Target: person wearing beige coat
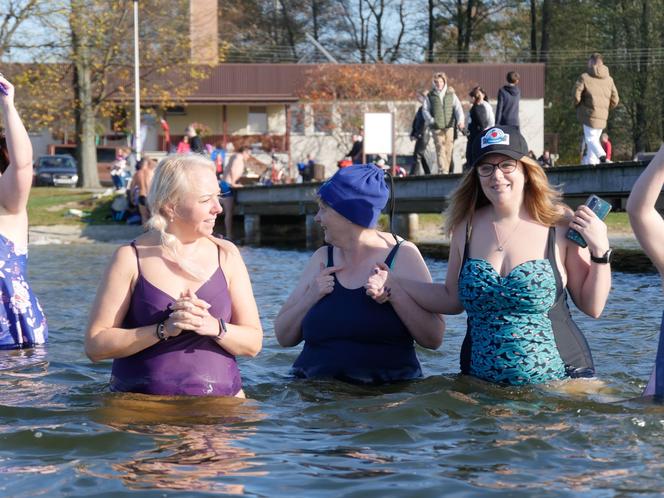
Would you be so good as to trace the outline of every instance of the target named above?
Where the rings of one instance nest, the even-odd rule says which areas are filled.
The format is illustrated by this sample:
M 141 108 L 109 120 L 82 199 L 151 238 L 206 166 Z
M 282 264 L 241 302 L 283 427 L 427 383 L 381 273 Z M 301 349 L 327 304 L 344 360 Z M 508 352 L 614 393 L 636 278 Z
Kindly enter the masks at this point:
M 600 136 L 607 123 L 609 111 L 617 106 L 619 102 L 619 95 L 614 82 L 609 73 L 608 67 L 604 65 L 601 54 L 595 53 L 589 57 L 587 71 L 580 75 L 574 86 L 574 101 L 578 119 L 583 126 L 584 134 L 585 152 L 582 160 L 583 164 L 595 165 L 606 161 L 606 155 L 600 143 Z

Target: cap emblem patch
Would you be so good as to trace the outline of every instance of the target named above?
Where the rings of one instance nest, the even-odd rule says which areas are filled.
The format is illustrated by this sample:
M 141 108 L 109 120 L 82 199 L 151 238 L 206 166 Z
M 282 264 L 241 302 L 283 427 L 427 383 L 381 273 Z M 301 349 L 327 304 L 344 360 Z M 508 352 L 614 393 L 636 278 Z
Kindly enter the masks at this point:
M 483 148 L 494 145 L 510 145 L 509 134 L 504 133 L 501 129 L 497 128 L 493 128 L 487 131 L 483 137 L 482 135 L 480 147 Z

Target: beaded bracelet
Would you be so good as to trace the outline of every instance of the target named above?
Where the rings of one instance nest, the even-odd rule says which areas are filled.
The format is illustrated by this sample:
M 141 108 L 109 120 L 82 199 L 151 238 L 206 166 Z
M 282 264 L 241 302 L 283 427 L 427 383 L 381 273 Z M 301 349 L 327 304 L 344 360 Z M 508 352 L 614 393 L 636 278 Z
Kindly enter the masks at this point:
M 220 325 L 219 331 L 216 337 L 217 341 L 221 339 L 225 336 L 228 331 L 227 330 L 226 324 L 223 318 L 219 318 L 219 327 Z
M 157 324 L 156 329 L 156 335 L 159 340 L 160 341 L 164 341 L 168 340 L 169 336 L 166 335 L 164 331 L 165 326 L 163 321 L 162 321 Z

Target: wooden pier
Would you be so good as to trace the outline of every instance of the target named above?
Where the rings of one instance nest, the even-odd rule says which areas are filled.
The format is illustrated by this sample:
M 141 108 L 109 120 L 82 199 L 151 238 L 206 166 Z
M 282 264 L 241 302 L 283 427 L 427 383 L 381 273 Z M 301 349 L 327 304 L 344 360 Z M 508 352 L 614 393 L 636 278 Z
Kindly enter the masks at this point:
M 305 183 L 271 186 L 250 186 L 236 190 L 236 213 L 244 218 L 245 243 L 260 244 L 262 227 L 288 218 L 304 224 L 307 247 L 314 247 L 320 244 L 322 236 L 314 217 L 317 211 L 317 193 L 320 183 Z M 648 162 L 622 162 L 593 167 L 587 166 L 565 166 L 547 169 L 547 174 L 552 184 L 560 186 L 566 201 L 574 208 L 591 194 L 595 194 L 611 202 L 616 210 L 623 208 L 634 183 L 646 166 Z M 417 213 L 439 213 L 446 208 L 449 196 L 457 185 L 462 174 L 405 177 L 395 179 L 396 208 L 395 231 L 406 238 L 410 238 L 412 228 L 417 221 Z

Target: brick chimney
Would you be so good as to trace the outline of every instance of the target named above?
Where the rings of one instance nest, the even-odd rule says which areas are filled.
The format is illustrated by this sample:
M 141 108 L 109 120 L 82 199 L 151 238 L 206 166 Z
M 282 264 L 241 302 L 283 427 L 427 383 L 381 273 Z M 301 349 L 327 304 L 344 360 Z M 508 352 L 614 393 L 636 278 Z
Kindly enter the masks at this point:
M 218 62 L 218 7 L 217 0 L 190 0 L 190 29 L 191 51 L 191 62 L 195 64 L 212 64 L 216 65 Z

